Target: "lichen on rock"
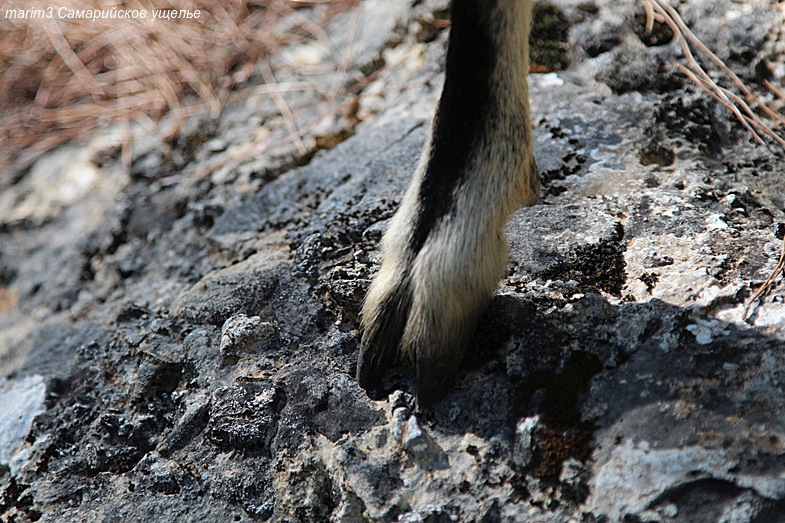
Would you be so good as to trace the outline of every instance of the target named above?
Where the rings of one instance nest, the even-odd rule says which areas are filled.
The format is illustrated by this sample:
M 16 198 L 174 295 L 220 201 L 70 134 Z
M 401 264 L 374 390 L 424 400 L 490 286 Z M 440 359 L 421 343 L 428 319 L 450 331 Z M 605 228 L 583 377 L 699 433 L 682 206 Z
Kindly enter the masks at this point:
M 743 302 L 776 266 L 783 235 L 782 159 L 752 141 L 740 125 L 682 78 L 659 67 L 681 58 L 678 43 L 663 34 L 649 40 L 640 35 L 643 12 L 631 3 L 552 1 L 546 9 L 567 33 L 557 46 L 566 69 L 530 77 L 536 154 L 544 185 L 541 204 L 517 212 L 509 222 L 510 267 L 476 333 L 455 386 L 438 405 L 418 412 L 412 403 L 413 377 L 405 365 L 393 368 L 372 398 L 353 379 L 358 349 L 357 311 L 379 259 L 377 244 L 416 164 L 441 87 L 446 38 L 444 0 L 363 1 L 323 30 L 332 42 L 358 59 L 348 65 L 309 41 L 281 56 L 290 61 L 328 60 L 317 80 L 347 93 L 339 109 L 308 89 L 283 93 L 298 126 L 309 120 L 328 140 L 305 137 L 306 155 L 300 154 L 274 100 L 263 87 L 230 105 L 174 172 L 160 163 L 161 137 L 136 128 L 135 161 L 130 170 L 111 157 L 81 174 L 74 171 L 111 133 L 67 145 L 47 155 L 0 194 L 0 402 L 9 428 L 0 435 L 0 519 L 11 521 L 160 521 L 162 513 L 171 521 L 522 521 L 546 523 L 573 521 L 777 522 L 785 509 L 785 334 L 782 289 L 777 287 L 747 312 Z M 697 34 L 749 79 L 761 61 L 782 78 L 782 12 L 768 1 L 688 0 L 678 6 Z M 278 81 L 299 87 L 316 79 L 272 59 Z M 83 180 L 90 197 L 35 193 L 69 181 Z M 613 77 L 619 63 L 638 67 L 626 81 Z M 201 124 L 194 118 L 182 132 L 198 133 Z

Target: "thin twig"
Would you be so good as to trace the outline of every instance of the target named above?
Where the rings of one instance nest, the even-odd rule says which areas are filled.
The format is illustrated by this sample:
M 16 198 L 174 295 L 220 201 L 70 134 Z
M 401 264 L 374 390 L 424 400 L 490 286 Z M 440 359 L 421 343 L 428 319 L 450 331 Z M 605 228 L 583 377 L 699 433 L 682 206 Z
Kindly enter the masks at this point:
M 350 34 L 347 39 L 347 43 L 339 65 L 340 74 L 336 78 L 335 82 L 327 97 L 328 100 L 333 100 L 337 98 L 341 90 L 341 88 L 346 78 L 346 73 L 352 60 L 352 50 L 360 25 L 360 18 L 361 10 L 357 10 L 353 17 L 351 25 Z
M 56 20 L 50 24 L 51 30 L 46 32 L 48 38 L 62 60 L 74 75 L 82 84 L 84 89 L 88 90 L 96 102 L 100 102 L 104 95 L 103 91 L 67 42 Z
M 676 67 L 696 84 L 702 88 L 712 97 L 733 113 L 736 117 L 750 132 L 755 140 L 761 145 L 765 146 L 765 142 L 757 133 L 747 119 L 741 112 L 737 106 L 729 100 L 728 94 L 709 78 L 695 74 L 692 70 L 680 64 L 676 64 Z
M 746 302 L 743 317 L 745 321 L 750 318 L 753 312 L 751 309 L 753 303 L 760 298 L 761 298 L 773 287 L 776 282 L 777 278 L 785 272 L 785 238 L 784 238 L 781 245 L 780 256 L 777 264 L 767 278 Z
M 781 90 L 776 87 L 767 80 L 763 81 L 765 87 L 766 87 L 778 98 L 782 101 L 785 101 L 785 94 L 783 94 Z M 785 120 L 781 116 L 780 118 L 781 120 Z
M 678 68 L 695 83 L 701 87 L 713 98 L 734 113 L 742 124 L 748 129 L 759 144 L 765 146 L 767 146 L 755 129 L 767 135 L 774 140 L 785 150 L 785 140 L 775 133 L 760 117 L 756 115 L 743 99 L 731 91 L 715 84 L 709 85 L 705 83 L 703 79 L 698 78 L 692 71 L 677 63 Z M 743 115 L 740 109 L 745 113 Z
M 678 39 L 687 59 L 688 67 L 677 63 L 676 67 L 686 74 L 697 84 L 734 113 L 736 117 L 752 134 L 758 143 L 764 144 L 762 139 L 753 128 L 757 128 L 777 141 L 779 145 L 785 149 L 785 141 L 779 138 L 771 127 L 765 124 L 757 117 L 749 106 L 752 105 L 763 112 L 778 123 L 785 123 L 785 119 L 766 106 L 725 63 L 703 44 L 684 22 L 676 10 L 669 5 L 665 0 L 644 0 L 644 4 L 647 14 L 647 27 L 653 27 L 654 17 L 659 21 L 667 24 Z M 689 43 L 691 43 L 711 60 L 741 91 L 746 101 L 718 85 L 699 64 L 692 52 Z M 739 109 L 740 108 L 751 118 L 756 120 L 757 124 L 750 125 Z M 686 72 L 690 70 L 693 74 Z
M 647 19 L 646 25 L 647 31 L 651 32 L 655 20 L 667 24 L 678 39 L 687 59 L 688 65 L 675 64 L 678 69 L 713 98 L 733 113 L 736 118 L 745 126 L 759 144 L 766 145 L 758 132 L 763 133 L 775 141 L 785 151 L 785 140 L 778 135 L 771 126 L 765 123 L 754 111 L 753 107 L 761 111 L 779 125 L 785 123 L 785 118 L 773 111 L 763 103 L 725 63 L 704 45 L 683 21 L 677 11 L 670 6 L 666 0 L 643 0 Z M 780 276 L 785 273 L 785 238 L 782 244 L 778 263 L 767 278 L 745 302 L 744 321 L 750 319 L 752 304 L 770 291 Z M 690 48 L 690 43 L 711 60 L 740 90 L 744 98 L 729 90 L 718 85 L 701 66 L 695 58 Z M 764 81 L 764 85 L 781 100 L 785 101 L 785 95 L 768 81 Z
M 280 90 L 274 89 L 272 93 L 278 108 L 286 124 L 290 131 L 292 139 L 298 150 L 299 154 L 303 155 L 307 153 L 307 149 L 302 140 L 302 135 L 298 129 L 292 112 L 286 100 L 283 96 Z M 272 86 L 276 85 L 274 74 L 268 62 L 263 62 L 260 66 L 261 73 L 265 83 Z

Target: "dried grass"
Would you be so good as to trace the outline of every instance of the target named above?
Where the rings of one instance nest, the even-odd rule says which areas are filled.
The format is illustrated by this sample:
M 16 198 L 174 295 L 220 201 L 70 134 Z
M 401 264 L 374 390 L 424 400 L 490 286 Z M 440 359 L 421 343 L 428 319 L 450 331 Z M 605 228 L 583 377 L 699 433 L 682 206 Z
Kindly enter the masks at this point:
M 156 120 L 169 111 L 180 121 L 190 113 L 206 110 L 217 115 L 233 87 L 248 81 L 262 58 L 285 44 L 318 32 L 329 17 L 353 4 L 357 0 L 234 0 L 221 2 L 212 0 L 181 0 L 176 2 L 132 0 L 118 3 L 108 0 L 62 0 L 55 5 L 53 18 L 8 18 L 8 9 L 46 9 L 51 5 L 34 0 L 12 0 L 0 6 L 0 169 L 13 161 L 26 164 L 46 150 L 110 122 L 149 119 Z M 125 18 L 70 19 L 57 17 L 61 9 L 148 10 L 146 19 Z M 200 10 L 200 17 L 188 19 L 152 19 L 152 11 L 161 9 Z M 316 20 L 296 16 L 299 8 L 325 3 Z M 297 22 L 282 31 L 281 17 L 293 15 Z

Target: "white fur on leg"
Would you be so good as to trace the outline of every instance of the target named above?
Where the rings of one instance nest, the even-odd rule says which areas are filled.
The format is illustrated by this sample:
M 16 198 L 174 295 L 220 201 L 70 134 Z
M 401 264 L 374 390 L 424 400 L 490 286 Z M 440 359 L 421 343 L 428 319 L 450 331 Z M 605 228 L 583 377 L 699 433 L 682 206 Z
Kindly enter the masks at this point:
M 433 130 L 411 184 L 382 241 L 382 266 L 367 294 L 362 313 L 363 340 L 358 369 L 360 384 L 367 388 L 376 384 L 387 367 L 402 355 L 416 362 L 418 375 L 418 402 L 422 405 L 438 400 L 446 391 L 463 358 L 464 352 L 482 314 L 505 271 L 508 255 L 503 228 L 509 216 L 519 205 L 533 205 L 538 198 L 539 181 L 531 147 L 531 132 L 526 75 L 528 71 L 528 39 L 531 10 L 530 0 L 454 0 L 462 3 L 460 13 L 473 13 L 475 20 L 493 47 L 486 88 L 485 112 L 480 121 L 461 122 L 460 113 L 441 120 L 479 126 L 477 138 L 456 173 L 431 184 L 432 190 L 446 191 L 444 200 L 452 203 L 446 214 L 431 222 L 422 218 L 434 214 L 423 208 L 423 202 L 439 202 L 437 198 L 423 198 L 423 184 L 434 150 L 449 151 L 453 144 L 436 142 L 434 136 L 450 135 Z M 422 222 L 431 227 L 421 245 L 413 241 L 414 231 Z M 450 38 L 470 41 L 477 35 L 453 33 Z M 459 90 L 463 86 L 452 83 L 452 89 Z M 448 81 L 452 71 L 448 60 Z

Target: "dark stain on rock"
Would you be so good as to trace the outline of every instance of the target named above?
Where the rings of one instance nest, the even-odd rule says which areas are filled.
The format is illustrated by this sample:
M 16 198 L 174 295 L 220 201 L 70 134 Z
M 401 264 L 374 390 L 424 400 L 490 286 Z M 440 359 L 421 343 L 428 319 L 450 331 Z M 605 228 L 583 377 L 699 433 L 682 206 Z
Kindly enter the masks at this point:
M 569 64 L 569 47 L 567 40 L 570 24 L 560 9 L 549 2 L 534 2 L 532 14 L 532 27 L 530 35 L 530 59 L 534 70 L 551 71 L 564 70 Z
M 621 296 L 621 291 L 626 279 L 626 263 L 624 259 L 625 246 L 622 242 L 624 232 L 620 222 L 617 226 L 617 233 L 613 238 L 601 240 L 594 244 L 583 245 L 568 253 L 566 260 L 558 264 L 544 273 L 543 277 L 561 281 L 574 280 L 587 290 L 601 290 L 617 296 Z
M 578 407 L 580 396 L 586 389 L 593 377 L 602 372 L 603 366 L 599 358 L 594 354 L 584 351 L 573 351 L 561 371 L 542 371 L 525 382 L 519 389 L 518 405 L 527 405 L 530 410 L 533 402 L 540 403 L 533 409 L 541 415 L 541 427 L 535 432 L 534 453 L 532 465 L 535 475 L 544 479 L 557 480 L 566 459 L 571 457 L 580 461 L 586 461 L 590 454 L 589 445 L 593 432 L 590 426 L 581 422 Z

